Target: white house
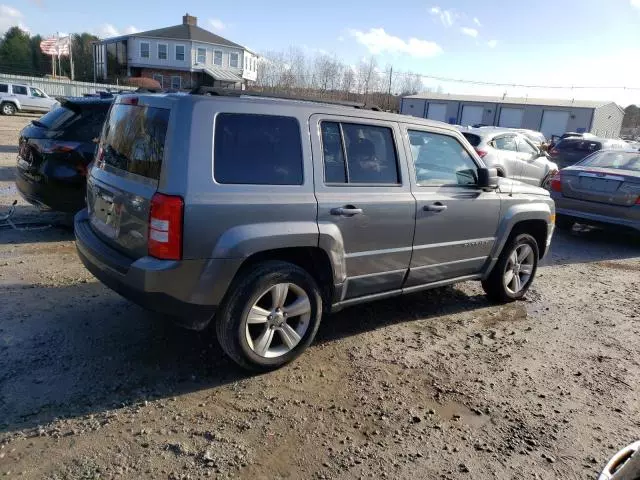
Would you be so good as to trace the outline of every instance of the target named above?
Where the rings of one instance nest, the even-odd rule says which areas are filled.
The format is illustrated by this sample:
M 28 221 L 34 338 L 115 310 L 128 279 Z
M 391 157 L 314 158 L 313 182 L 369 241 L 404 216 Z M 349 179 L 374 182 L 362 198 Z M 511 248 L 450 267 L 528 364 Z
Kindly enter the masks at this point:
M 106 39 L 94 44 L 95 75 L 97 79 L 108 79 L 130 77 L 145 77 L 157 79 L 164 88 L 186 89 L 201 86 L 244 86 L 247 81 L 256 81 L 258 56 L 244 47 L 197 26 L 197 18 L 186 13 L 181 24 L 169 27 L 123 36 Z

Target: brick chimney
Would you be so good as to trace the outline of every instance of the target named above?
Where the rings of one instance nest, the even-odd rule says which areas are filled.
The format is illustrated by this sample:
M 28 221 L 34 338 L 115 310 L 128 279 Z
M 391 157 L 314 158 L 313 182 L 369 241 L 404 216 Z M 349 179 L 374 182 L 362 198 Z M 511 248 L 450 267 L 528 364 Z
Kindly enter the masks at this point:
M 197 26 L 197 17 L 193 16 L 190 16 L 187 12 L 183 17 L 183 24 L 187 25 L 196 26 Z

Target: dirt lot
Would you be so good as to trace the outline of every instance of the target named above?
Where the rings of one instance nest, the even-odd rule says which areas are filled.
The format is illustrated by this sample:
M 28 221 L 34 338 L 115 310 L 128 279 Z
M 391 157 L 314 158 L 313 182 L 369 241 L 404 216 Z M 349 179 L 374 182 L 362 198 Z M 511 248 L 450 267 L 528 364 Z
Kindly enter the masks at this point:
M 637 238 L 592 231 L 558 234 L 526 302 L 492 307 L 474 283 L 348 309 L 324 320 L 314 345 L 295 363 L 269 375 L 253 376 L 241 371 L 222 355 L 212 334 L 183 331 L 136 307 L 96 282 L 77 261 L 71 232 L 57 227 L 39 232 L 18 232 L 0 228 L 0 476 L 39 479 L 169 478 L 304 478 L 573 479 L 596 478 L 599 469 L 616 450 L 640 437 L 640 242 Z M 29 117 L 0 118 L 0 215 L 17 195 L 12 184 L 17 134 Z M 21 219 L 56 221 L 21 202 L 17 213 Z

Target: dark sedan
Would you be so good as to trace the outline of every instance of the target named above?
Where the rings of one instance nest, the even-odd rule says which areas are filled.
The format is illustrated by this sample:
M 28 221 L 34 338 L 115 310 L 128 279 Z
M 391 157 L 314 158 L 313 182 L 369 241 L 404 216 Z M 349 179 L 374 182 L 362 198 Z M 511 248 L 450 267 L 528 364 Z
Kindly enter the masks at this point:
M 39 207 L 63 212 L 74 213 L 85 207 L 86 175 L 88 165 L 93 161 L 96 149 L 95 139 L 99 137 L 109 108 L 114 98 L 109 98 L 71 98 L 62 100 L 60 107 L 33 121 L 21 131 L 18 151 L 16 185 L 21 195 L 29 202 Z
M 640 153 L 631 151 L 598 151 L 574 166 L 563 169 L 551 180 L 551 194 L 556 204 L 557 219 L 555 224 L 560 228 L 569 228 L 575 223 L 615 225 L 629 227 L 640 232 Z

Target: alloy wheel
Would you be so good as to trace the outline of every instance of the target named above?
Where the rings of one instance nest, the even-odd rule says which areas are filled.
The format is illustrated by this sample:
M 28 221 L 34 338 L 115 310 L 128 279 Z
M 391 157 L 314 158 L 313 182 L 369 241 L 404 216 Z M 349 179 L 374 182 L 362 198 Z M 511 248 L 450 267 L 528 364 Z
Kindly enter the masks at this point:
M 535 262 L 535 255 L 533 250 L 530 245 L 524 243 L 515 247 L 515 248 L 509 256 L 507 261 L 503 278 L 505 288 L 511 295 L 516 295 L 526 287 L 532 276 Z
M 275 358 L 286 354 L 295 348 L 301 341 L 309 326 L 311 314 L 311 304 L 308 296 L 304 289 L 293 283 L 279 283 L 261 293 L 245 317 L 245 338 L 250 349 L 261 357 L 270 358 Z

